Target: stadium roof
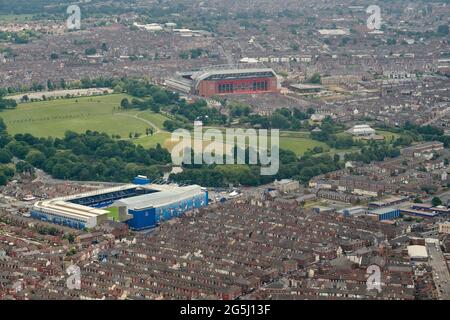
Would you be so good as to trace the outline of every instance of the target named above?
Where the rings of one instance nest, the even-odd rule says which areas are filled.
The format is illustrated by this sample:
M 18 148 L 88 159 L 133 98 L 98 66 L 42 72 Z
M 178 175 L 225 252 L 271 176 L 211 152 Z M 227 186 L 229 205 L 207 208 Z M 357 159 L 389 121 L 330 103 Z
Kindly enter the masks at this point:
M 91 218 L 97 217 L 108 213 L 108 211 L 89 207 L 76 204 L 59 200 L 51 200 L 47 201 L 40 201 L 35 204 L 35 207 L 41 210 L 47 211 L 54 212 L 61 215 L 66 215 L 66 216 L 85 220 Z
M 167 205 L 176 201 L 180 201 L 191 198 L 192 196 L 201 192 L 201 187 L 197 185 L 191 185 L 189 186 L 173 188 L 155 193 L 138 196 L 130 198 L 122 199 L 115 202 L 114 206 L 125 206 L 129 209 L 134 210 L 138 210 L 146 208 L 157 207 Z
M 127 185 L 116 186 L 118 187 L 105 188 L 97 190 L 82 193 L 53 199 L 54 200 L 68 201 L 78 199 L 85 198 L 93 196 L 115 192 L 132 189 L 138 187 L 138 185 L 132 184 L 125 184 Z
M 191 77 L 194 80 L 198 82 L 202 81 L 211 76 L 216 75 L 237 75 L 241 74 L 264 73 L 272 73 L 274 77 L 276 75 L 272 68 L 241 68 L 243 69 L 236 68 L 232 68 L 234 69 L 220 69 L 214 70 L 216 69 L 198 71 L 193 73 Z

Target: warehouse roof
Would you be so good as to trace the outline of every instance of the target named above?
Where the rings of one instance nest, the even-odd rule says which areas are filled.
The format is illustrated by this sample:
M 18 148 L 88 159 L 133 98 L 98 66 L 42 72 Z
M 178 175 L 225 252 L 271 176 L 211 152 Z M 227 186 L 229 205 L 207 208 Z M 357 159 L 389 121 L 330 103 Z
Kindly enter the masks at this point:
M 404 201 L 408 199 L 407 197 L 393 196 L 377 201 L 370 202 L 369 205 L 374 206 L 381 207 L 386 206 L 392 203 L 396 202 L 400 202 Z
M 387 208 L 382 208 L 371 211 L 372 214 L 380 215 L 393 212 L 394 211 L 399 210 L 398 208 L 390 207 L 385 207 Z
M 425 246 L 415 245 L 407 246 L 408 254 L 410 257 L 411 258 L 421 259 L 422 258 L 427 258 L 428 256 L 428 254 Z

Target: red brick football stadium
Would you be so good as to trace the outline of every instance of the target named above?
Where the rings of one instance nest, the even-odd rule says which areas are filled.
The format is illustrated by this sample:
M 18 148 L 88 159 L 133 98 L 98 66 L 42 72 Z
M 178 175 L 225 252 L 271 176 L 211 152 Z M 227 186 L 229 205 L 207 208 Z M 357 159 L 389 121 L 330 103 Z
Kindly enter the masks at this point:
M 209 69 L 192 72 L 180 73 L 179 77 L 167 80 L 166 85 L 176 90 L 204 97 L 210 97 L 215 95 L 234 94 L 252 94 L 266 92 L 278 92 L 278 83 L 276 74 L 271 68 L 248 68 L 218 69 Z

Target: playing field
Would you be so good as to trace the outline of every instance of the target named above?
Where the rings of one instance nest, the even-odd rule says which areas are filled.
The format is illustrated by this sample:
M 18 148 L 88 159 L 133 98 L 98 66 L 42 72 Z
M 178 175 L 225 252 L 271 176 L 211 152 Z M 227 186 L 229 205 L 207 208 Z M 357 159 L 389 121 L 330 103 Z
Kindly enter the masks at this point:
M 108 214 L 108 218 L 115 221 L 119 221 L 119 209 L 116 207 L 110 207 L 105 209 L 109 212 Z
M 322 147 L 324 152 L 331 150 L 326 144 L 309 138 L 309 133 L 305 132 L 280 132 L 280 148 L 293 151 L 296 155 L 301 156 L 308 150 L 313 150 L 316 146 Z M 162 131 L 152 136 L 147 136 L 132 140 L 135 143 L 144 146 L 145 148 L 152 147 L 159 143 L 170 151 L 175 146 L 178 141 L 171 139 L 171 134 L 164 131 Z M 203 143 L 204 148 L 211 143 L 207 141 Z M 193 147 L 194 140 L 192 138 L 191 143 Z M 270 144 L 270 137 L 268 141 Z M 223 150 L 229 150 L 227 148 Z
M 112 94 L 100 96 L 75 98 L 71 99 L 62 99 L 21 104 L 18 105 L 17 109 L 0 112 L 0 115 L 4 120 L 8 128 L 8 132 L 12 134 L 23 133 L 29 133 L 39 137 L 63 137 L 67 130 L 82 133 L 88 130 L 94 130 L 112 135 L 120 135 L 122 139 L 128 139 L 130 133 L 139 133 L 141 137 L 131 140 L 136 144 L 142 145 L 146 148 L 154 147 L 158 143 L 170 150 L 177 143 L 171 140 L 171 134 L 163 129 L 163 124 L 168 118 L 161 114 L 154 113 L 150 111 L 130 110 L 119 110 L 120 101 L 125 97 L 132 98 L 124 94 Z M 309 132 L 282 131 L 280 135 L 280 147 L 292 151 L 300 156 L 317 146 L 321 146 L 325 152 L 329 150 L 326 144 L 310 139 Z M 146 128 L 153 128 L 154 132 L 153 136 L 145 136 Z M 205 142 L 204 146 L 209 145 Z
M 17 109 L 0 112 L 0 115 L 4 120 L 8 128 L 8 132 L 12 134 L 23 133 L 29 133 L 39 137 L 62 137 L 67 129 L 80 133 L 90 130 L 94 130 L 110 134 L 119 135 L 123 138 L 128 138 L 130 133 L 139 133 L 144 136 L 146 128 L 153 128 L 154 132 L 158 132 L 166 118 L 162 115 L 154 113 L 150 111 L 128 110 L 126 111 L 118 109 L 120 102 L 127 95 L 121 94 L 111 94 L 111 95 L 88 97 L 82 97 L 70 99 L 62 99 L 21 104 L 18 105 Z
M 300 156 L 304 154 L 308 150 L 312 150 L 316 147 L 322 147 L 323 151 L 326 152 L 330 149 L 326 144 L 318 141 L 313 140 L 309 138 L 286 137 L 280 137 L 280 148 L 289 150 L 293 151 L 296 155 Z
M 162 147 L 167 148 L 170 146 L 170 141 L 171 135 L 169 132 L 163 131 L 159 131 L 161 132 L 156 133 L 151 136 L 143 136 L 137 139 L 132 140 L 136 144 L 141 145 L 145 148 L 148 148 L 156 146 L 159 143 Z
M 385 137 L 385 140 L 388 142 L 392 142 L 396 139 L 399 138 L 399 134 L 388 131 L 380 130 L 376 130 L 377 134 Z

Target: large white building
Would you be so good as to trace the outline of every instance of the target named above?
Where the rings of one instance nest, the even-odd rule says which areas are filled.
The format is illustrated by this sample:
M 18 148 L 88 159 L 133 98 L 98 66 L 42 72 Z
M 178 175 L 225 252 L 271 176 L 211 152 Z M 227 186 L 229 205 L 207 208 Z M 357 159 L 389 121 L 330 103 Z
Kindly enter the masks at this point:
M 352 128 L 347 131 L 349 133 L 355 136 L 368 136 L 375 135 L 376 133 L 376 131 L 368 125 L 364 124 L 362 125 L 356 125 Z

